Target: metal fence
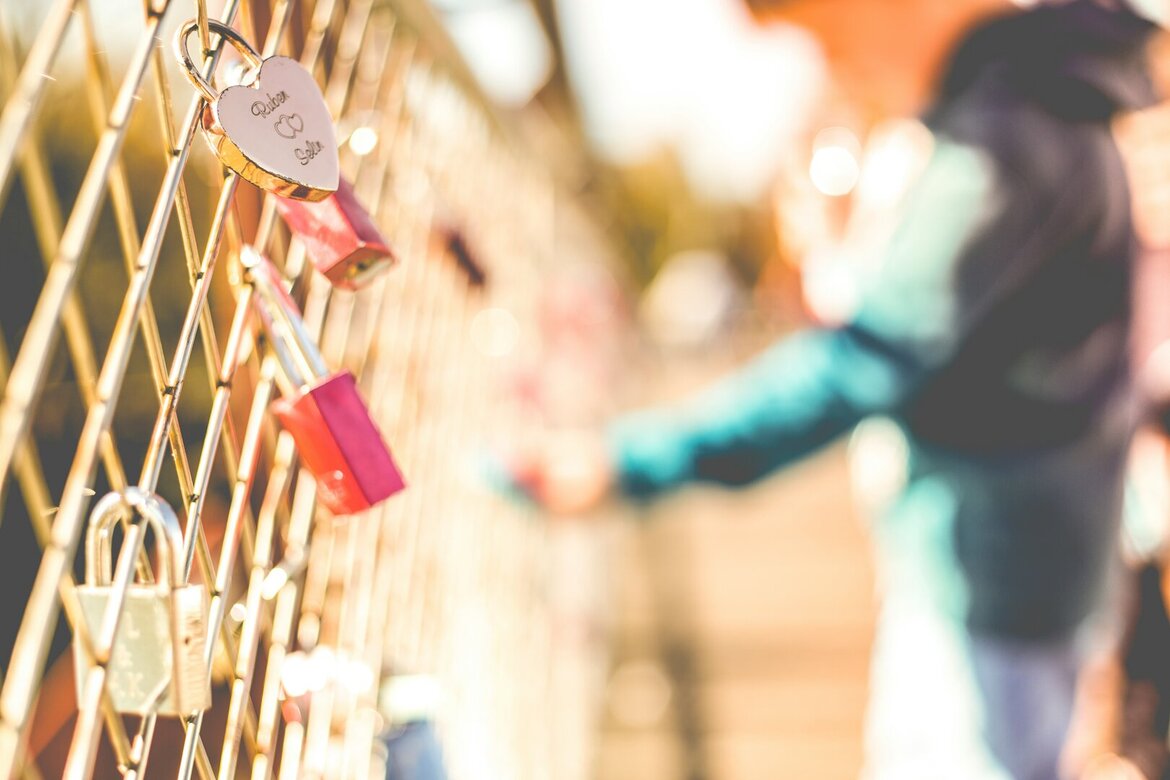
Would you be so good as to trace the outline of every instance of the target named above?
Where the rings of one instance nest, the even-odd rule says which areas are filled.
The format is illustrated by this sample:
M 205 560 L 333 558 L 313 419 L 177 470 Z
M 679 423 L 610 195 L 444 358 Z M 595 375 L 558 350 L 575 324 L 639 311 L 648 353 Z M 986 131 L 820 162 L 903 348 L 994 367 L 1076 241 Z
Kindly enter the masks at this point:
M 4 676 L 0 700 L 0 777 L 166 777 L 381 778 L 386 752 L 374 749 L 394 718 L 434 717 L 451 777 L 572 780 L 588 773 L 589 729 L 601 652 L 589 632 L 566 632 L 549 584 L 558 576 L 556 539 L 526 511 L 480 487 L 474 456 L 479 443 L 507 435 L 525 411 L 497 390 L 504 353 L 535 349 L 539 283 L 550 262 L 603 251 L 604 244 L 549 174 L 485 107 L 427 10 L 414 2 L 362 0 L 227 0 L 208 9 L 204 0 L 0 2 L 0 243 L 3 400 L 0 404 L 1 564 L 5 569 Z M 397 249 L 400 265 L 356 293 L 334 289 L 307 264 L 304 249 L 278 219 L 272 200 L 221 167 L 199 135 L 205 101 L 181 76 L 169 42 L 182 22 L 197 17 L 205 75 L 229 68 L 223 42 L 203 26 L 209 16 L 233 26 L 264 53 L 294 56 L 318 78 L 337 127 L 343 172 Z M 105 685 L 114 625 L 89 633 L 77 596 L 81 550 L 94 498 L 129 486 L 164 497 L 183 521 L 182 576 L 206 589 L 212 709 L 187 719 L 117 714 Z M 277 363 L 256 328 L 235 257 L 246 242 L 267 252 L 291 281 L 330 366 L 352 370 L 411 487 L 363 515 L 337 519 L 315 506 L 316 482 L 299 468 L 296 447 L 267 410 L 277 392 Z M 149 580 L 156 569 L 141 522 L 125 522 L 114 574 Z M 588 591 L 599 569 L 573 552 Z M 72 653 L 81 654 L 81 687 L 75 691 Z

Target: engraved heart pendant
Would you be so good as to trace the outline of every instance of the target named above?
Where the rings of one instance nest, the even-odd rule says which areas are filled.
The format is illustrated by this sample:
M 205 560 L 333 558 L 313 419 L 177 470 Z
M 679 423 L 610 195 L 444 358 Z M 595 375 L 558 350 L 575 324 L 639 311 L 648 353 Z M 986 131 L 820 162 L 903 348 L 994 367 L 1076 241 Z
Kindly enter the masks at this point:
M 282 196 L 313 201 L 321 200 L 337 190 L 339 176 L 339 160 L 333 125 L 328 109 L 312 75 L 296 61 L 281 55 L 263 60 L 252 84 L 227 87 L 220 93 L 212 108 L 214 123 L 208 130 L 208 138 L 222 161 L 248 181 Z
M 248 83 L 233 85 L 217 93 L 190 56 L 186 40 L 199 28 L 192 18 L 177 32 L 174 45 L 176 54 L 192 84 L 203 93 L 209 105 L 203 116 L 204 134 L 223 163 L 249 182 L 284 197 L 320 202 L 338 189 L 339 159 L 333 123 L 323 97 L 311 73 L 290 57 L 275 56 L 262 60 L 254 48 L 233 28 L 215 20 L 208 20 L 209 29 L 233 45 L 252 68 Z

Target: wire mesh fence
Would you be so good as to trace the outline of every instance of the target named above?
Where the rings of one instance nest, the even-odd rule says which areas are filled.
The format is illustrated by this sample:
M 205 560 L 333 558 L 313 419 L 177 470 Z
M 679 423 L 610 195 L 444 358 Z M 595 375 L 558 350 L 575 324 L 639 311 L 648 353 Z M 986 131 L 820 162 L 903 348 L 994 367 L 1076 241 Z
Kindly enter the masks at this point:
M 482 488 L 474 456 L 479 443 L 506 436 L 526 411 L 497 391 L 502 354 L 534 348 L 541 276 L 552 262 L 604 251 L 604 243 L 536 158 L 487 109 L 425 8 L 416 3 L 367 0 L 144 0 L 57 0 L 43 4 L 0 0 L 0 247 L 6 281 L 0 288 L 3 400 L 0 404 L 0 554 L 9 596 L 1 628 L 0 777 L 137 777 L 365 778 L 386 776 L 388 731 L 408 721 L 435 721 L 450 777 L 570 778 L 586 776 L 599 644 L 558 629 L 556 541 L 525 509 Z M 203 139 L 207 101 L 184 79 L 169 42 L 188 19 L 196 20 L 190 46 L 205 78 L 221 84 L 244 69 L 212 23 L 230 24 L 263 55 L 292 56 L 316 77 L 336 126 L 342 174 L 396 248 L 397 266 L 356 292 L 333 287 L 311 268 L 303 241 L 280 222 L 274 200 L 223 167 Z M 281 269 L 330 368 L 351 370 L 410 487 L 363 514 L 337 518 L 319 506 L 317 485 L 268 407 L 284 390 L 278 360 L 254 317 L 238 258 L 245 245 L 258 248 Z M 211 678 L 211 708 L 181 717 L 160 716 L 159 700 L 135 715 L 120 708 L 118 686 L 172 648 L 159 646 L 128 617 L 138 582 L 164 576 L 165 536 L 144 543 L 155 496 L 173 506 L 182 530 L 173 573 L 202 592 L 204 647 L 196 666 Z M 86 572 L 81 560 L 95 499 L 111 494 L 122 523 L 115 558 Z M 96 619 L 79 596 L 82 581 L 109 583 Z M 586 565 L 573 574 L 595 591 L 600 567 Z M 124 632 L 137 657 L 117 662 L 115 644 Z

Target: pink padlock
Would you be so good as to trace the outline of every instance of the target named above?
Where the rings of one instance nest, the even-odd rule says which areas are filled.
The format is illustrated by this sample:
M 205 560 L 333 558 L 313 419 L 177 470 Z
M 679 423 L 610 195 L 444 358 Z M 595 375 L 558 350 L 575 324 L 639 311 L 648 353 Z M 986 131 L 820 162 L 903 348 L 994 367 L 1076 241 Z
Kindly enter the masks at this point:
M 277 210 L 292 232 L 300 238 L 312 263 L 334 286 L 349 289 L 360 288 L 398 261 L 396 255 L 356 196 L 352 186 L 342 177 L 336 192 L 317 202 L 275 197 Z
M 273 403 L 273 410 L 296 443 L 304 465 L 316 477 L 319 501 L 336 515 L 348 515 L 367 509 L 405 488 L 405 482 L 356 387 L 354 376 L 348 371 L 330 373 L 280 275 L 270 261 L 250 246 L 244 246 L 239 257 L 254 291 L 253 302 L 286 378 L 284 397 Z

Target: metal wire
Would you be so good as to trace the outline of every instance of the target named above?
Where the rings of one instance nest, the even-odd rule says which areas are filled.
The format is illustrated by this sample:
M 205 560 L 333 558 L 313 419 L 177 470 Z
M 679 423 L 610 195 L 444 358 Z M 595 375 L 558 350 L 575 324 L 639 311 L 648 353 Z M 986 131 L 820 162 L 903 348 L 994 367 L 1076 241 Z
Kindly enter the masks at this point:
M 548 740 L 532 713 L 560 706 L 541 682 L 553 660 L 528 619 L 542 615 L 539 583 L 544 533 L 521 508 L 487 498 L 452 471 L 464 448 L 504 421 L 487 413 L 497 365 L 475 350 L 468 336 L 474 314 L 490 302 L 460 274 L 433 239 L 440 220 L 459 219 L 500 267 L 499 304 L 531 326 L 541 262 L 572 250 L 531 223 L 556 186 L 507 139 L 432 26 L 404 23 L 427 15 L 417 0 L 227 0 L 218 20 L 238 27 L 266 56 L 287 52 L 317 76 L 342 141 L 342 169 L 403 258 L 402 265 L 357 293 L 335 290 L 310 268 L 304 246 L 280 224 L 273 201 L 209 164 L 200 134 L 204 96 L 180 88 L 181 117 L 173 94 L 178 65 L 161 42 L 190 15 L 196 20 L 205 79 L 215 75 L 224 43 L 210 30 L 207 0 L 144 1 L 134 40 L 120 60 L 107 54 L 104 0 L 58 0 L 46 9 L 24 56 L 4 13 L 0 18 L 0 224 L 23 203 L 46 274 L 27 321 L 0 318 L 5 334 L 23 334 L 11 361 L 0 339 L 0 505 L 15 522 L 17 497 L 3 494 L 13 480 L 41 551 L 0 692 L 0 778 L 62 776 L 143 778 L 154 761 L 164 761 L 182 778 L 370 778 L 380 772 L 372 745 L 395 715 L 379 702 L 380 684 L 404 671 L 426 672 L 444 685 L 451 703 L 435 713 L 454 779 L 482 775 L 573 780 L 585 771 L 529 744 Z M 111 703 L 107 665 L 129 584 L 154 577 L 139 524 L 126 524 L 104 623 L 91 635 L 74 590 L 76 552 L 94 491 L 127 489 L 136 463 L 138 489 L 168 495 L 184 519 L 182 575 L 208 592 L 204 666 L 216 692 L 214 710 L 183 720 L 181 745 L 150 715 L 129 726 Z M 248 288 L 235 280 L 235 256 L 246 241 L 272 257 L 305 298 L 305 322 L 331 367 L 352 370 L 412 486 L 406 493 L 362 515 L 339 521 L 316 507 L 316 482 L 298 464 L 294 440 L 276 427 L 267 407 L 278 392 L 277 363 L 257 336 Z M 68 661 L 52 645 L 62 611 L 78 655 L 77 718 L 68 748 L 56 756 L 27 740 L 34 721 L 49 717 L 41 698 L 49 671 Z M 70 185 L 55 168 L 54 128 L 43 113 L 59 99 L 54 72 L 78 83 L 97 140 L 78 184 Z M 80 429 L 65 443 L 40 434 L 38 420 L 60 413 L 44 400 L 59 378 L 62 357 L 78 392 Z M 126 282 L 85 283 L 87 267 L 108 254 L 121 257 Z M 325 682 L 305 691 L 293 659 L 328 663 Z M 120 408 L 133 410 L 142 437 L 119 436 Z M 136 171 L 146 155 L 164 163 L 157 186 Z M 357 127 L 375 134 L 374 150 L 351 148 L 346 141 Z M 127 400 L 140 380 L 154 385 L 152 397 Z M 497 618 L 486 636 L 482 611 L 489 602 Z M 143 181 L 151 182 L 149 214 L 143 222 Z M 35 261 L 4 254 L 10 268 Z M 105 330 L 96 311 L 112 315 L 112 331 Z M 137 107 L 153 95 L 154 115 Z M 484 754 L 484 733 L 498 746 Z

